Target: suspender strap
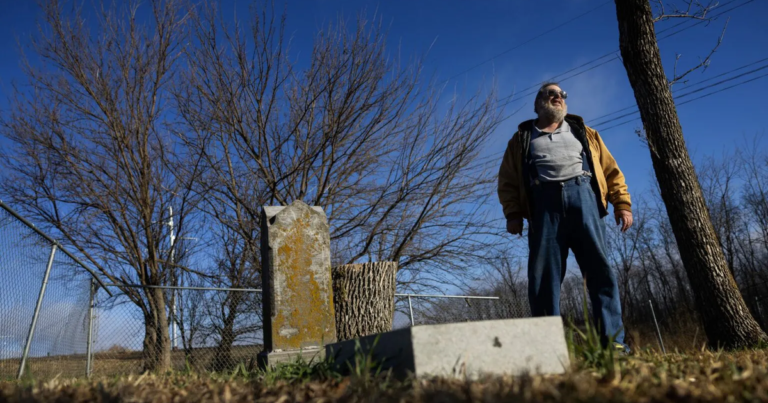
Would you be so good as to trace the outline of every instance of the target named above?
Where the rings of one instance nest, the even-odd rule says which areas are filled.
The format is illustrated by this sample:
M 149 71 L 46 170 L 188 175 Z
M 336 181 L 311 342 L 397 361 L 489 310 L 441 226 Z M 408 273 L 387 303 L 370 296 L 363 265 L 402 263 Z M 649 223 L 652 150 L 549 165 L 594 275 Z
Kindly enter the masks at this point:
M 582 150 L 582 170 L 586 173 L 590 173 L 591 175 L 590 164 L 589 166 L 588 156 L 585 150 Z

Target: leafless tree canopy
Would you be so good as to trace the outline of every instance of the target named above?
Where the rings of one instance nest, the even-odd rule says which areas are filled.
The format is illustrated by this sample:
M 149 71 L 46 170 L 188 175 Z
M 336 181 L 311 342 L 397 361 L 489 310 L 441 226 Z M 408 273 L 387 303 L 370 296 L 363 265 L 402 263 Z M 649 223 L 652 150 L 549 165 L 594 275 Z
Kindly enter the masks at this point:
M 472 95 L 467 102 L 442 99 L 439 89 L 422 79 L 419 60 L 403 65 L 387 51 L 386 39 L 380 25 L 360 17 L 351 26 L 343 19 L 317 33 L 311 54 L 292 61 L 284 31 L 284 17 L 278 18 L 268 9 L 260 10 L 246 27 L 225 24 L 212 8 L 203 8 L 193 21 L 195 44 L 187 53 L 188 65 L 175 96 L 185 127 L 183 134 L 188 146 L 204 156 L 205 166 L 200 192 L 207 192 L 205 207 L 224 230 L 236 232 L 240 250 L 248 256 L 257 250 L 259 208 L 264 205 L 286 205 L 296 199 L 325 208 L 330 220 L 334 265 L 362 261 L 400 261 L 402 284 L 424 284 L 446 273 L 455 274 L 465 268 L 465 261 L 483 253 L 483 236 L 494 231 L 486 217 L 476 211 L 492 193 L 493 174 L 471 169 L 471 163 L 500 119 L 491 94 L 485 97 Z
M 170 246 L 167 241 L 168 206 L 172 197 L 177 205 L 176 228 L 184 233 L 194 199 L 189 181 L 174 175 L 177 158 L 173 141 L 165 124 L 170 105 L 167 93 L 180 55 L 184 10 L 174 1 L 152 4 L 152 22 L 141 22 L 136 7 L 121 5 L 118 10 L 99 10 L 91 15 L 98 23 L 87 23 L 82 10 L 52 0 L 43 4 L 44 21 L 31 49 L 42 65 L 26 61 L 24 67 L 29 83 L 17 91 L 9 113 L 4 116 L 0 127 L 4 135 L 13 142 L 15 149 L 4 154 L 3 194 L 31 219 L 44 225 L 81 253 L 112 282 L 163 284 L 170 271 Z M 143 310 L 147 329 L 145 344 L 158 347 L 157 353 L 148 353 L 147 368 L 166 365 L 167 324 L 164 295 L 161 290 L 124 289 L 125 294 Z
M 484 201 L 493 202 L 494 174 L 472 163 L 500 119 L 493 91 L 452 92 L 424 78 L 419 57 L 402 63 L 378 21 L 341 19 L 316 33 L 311 53 L 292 52 L 285 34 L 285 16 L 276 16 L 270 6 L 256 6 L 242 25 L 218 14 L 215 5 L 166 0 L 80 9 L 77 5 L 51 0 L 42 3 L 44 19 L 25 66 L 28 82 L 17 89 L 9 111 L 0 122 L 0 131 L 14 146 L 3 154 L 2 195 L 27 216 L 61 237 L 112 282 L 151 285 L 178 284 L 255 287 L 260 281 L 258 213 L 263 205 L 286 205 L 297 199 L 324 208 L 330 220 L 334 264 L 368 261 L 399 261 L 398 279 L 401 291 L 463 280 L 472 262 L 485 254 L 502 228 L 482 213 Z M 201 304 L 178 303 L 178 318 L 186 348 L 196 337 L 217 344 L 223 357 L 239 337 L 250 337 L 256 329 L 242 321 L 259 300 L 230 292 Z M 146 330 L 144 344 L 146 369 L 166 370 L 170 362 L 167 304 L 176 298 L 161 290 L 123 287 L 122 292 L 143 311 Z M 168 221 L 173 218 L 178 242 L 170 245 Z M 195 244 L 200 252 L 190 259 Z

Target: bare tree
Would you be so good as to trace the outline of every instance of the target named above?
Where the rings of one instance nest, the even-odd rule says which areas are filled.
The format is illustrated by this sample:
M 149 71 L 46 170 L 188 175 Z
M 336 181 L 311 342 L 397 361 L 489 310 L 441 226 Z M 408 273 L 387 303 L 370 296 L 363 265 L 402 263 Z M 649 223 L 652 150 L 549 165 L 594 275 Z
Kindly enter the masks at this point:
M 8 114 L 3 117 L 0 126 L 2 133 L 13 145 L 3 159 L 2 194 L 34 221 L 43 225 L 77 250 L 111 282 L 164 285 L 174 264 L 169 259 L 171 247 L 167 240 L 168 205 L 174 203 L 176 228 L 182 235 L 190 230 L 188 222 L 193 200 L 190 182 L 181 181 L 173 174 L 180 168 L 174 153 L 175 146 L 164 125 L 168 105 L 166 92 L 179 55 L 184 16 L 179 3 L 173 0 L 151 2 L 152 21 L 142 25 L 138 4 L 123 5 L 114 10 L 93 10 L 86 21 L 83 10 L 73 5 L 70 10 L 57 0 L 42 3 L 43 23 L 31 49 L 44 65 L 28 62 L 23 65 L 30 86 L 17 90 Z M 139 289 L 122 287 L 122 291 L 140 308 L 144 318 L 144 365 L 146 370 L 166 370 L 170 364 L 170 347 L 165 293 L 160 289 Z M 194 161 L 187 160 L 186 166 L 195 166 Z
M 711 346 L 734 347 L 752 346 L 767 337 L 750 314 L 731 274 L 716 235 L 699 182 L 687 150 L 667 78 L 663 68 L 654 30 L 655 19 L 648 0 L 616 0 L 622 59 L 634 92 L 643 123 L 648 146 L 661 193 L 685 268 L 695 296 L 697 308 Z
M 741 165 L 735 153 L 725 153 L 718 159 L 713 156 L 707 157 L 700 166 L 697 173 L 701 183 L 703 192 L 720 245 L 724 252 L 727 264 L 731 274 L 735 276 L 736 244 L 737 232 L 740 226 L 739 221 L 741 220 L 737 188 L 734 182 L 740 178 Z
M 261 293 L 257 293 L 232 290 L 224 292 L 217 292 L 208 296 L 206 305 L 209 333 L 215 340 L 217 348 L 210 369 L 216 371 L 231 369 L 236 363 L 232 356 L 232 349 L 236 341 L 247 341 L 242 339 L 247 336 L 251 336 L 250 343 L 256 343 L 252 336 L 262 331 Z M 216 287 L 245 288 L 259 288 L 260 284 L 259 272 L 258 251 L 253 249 L 253 244 L 242 238 L 238 232 L 231 230 L 223 233 L 218 252 L 214 257 L 216 264 L 215 274 L 208 283 Z
M 632 202 L 635 207 L 633 226 L 628 232 L 624 233 L 620 232 L 620 227 L 609 225 L 607 233 L 607 241 L 609 252 L 609 259 L 617 272 L 617 278 L 621 292 L 623 311 L 625 317 L 632 314 L 631 309 L 636 305 L 630 303 L 632 297 L 636 295 L 631 285 L 633 278 L 637 277 L 638 260 L 640 259 L 641 239 L 648 229 L 647 210 L 645 201 L 641 197 Z
M 402 67 L 387 51 L 385 36 L 380 27 L 360 17 L 351 29 L 343 20 L 317 33 L 312 53 L 300 61 L 291 61 L 283 31 L 285 17 L 276 17 L 270 8 L 261 8 L 246 29 L 225 24 L 212 8 L 202 8 L 194 21 L 195 46 L 187 53 L 189 68 L 175 97 L 187 130 L 184 137 L 188 145 L 204 154 L 207 173 L 200 184 L 211 196 L 205 210 L 217 219 L 219 229 L 235 230 L 246 245 L 258 245 L 259 212 L 262 205 L 288 205 L 295 199 L 323 207 L 330 218 L 333 265 L 365 261 L 396 261 L 399 265 L 398 281 L 401 286 L 417 287 L 435 283 L 466 270 L 466 262 L 481 255 L 492 243 L 486 237 L 500 232 L 479 209 L 492 193 L 493 175 L 471 164 L 500 118 L 492 93 L 485 97 L 472 96 L 465 104 L 457 101 L 458 95 L 444 103 L 436 86 L 421 82 L 419 62 Z M 242 248 L 243 252 L 254 253 L 255 248 Z

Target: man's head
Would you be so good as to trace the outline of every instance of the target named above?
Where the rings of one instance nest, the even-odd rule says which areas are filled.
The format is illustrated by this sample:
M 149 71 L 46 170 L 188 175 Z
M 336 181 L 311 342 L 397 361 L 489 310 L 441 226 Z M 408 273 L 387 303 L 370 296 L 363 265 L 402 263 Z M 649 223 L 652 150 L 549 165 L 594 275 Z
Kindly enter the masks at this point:
M 534 112 L 542 119 L 554 122 L 561 122 L 567 113 L 567 106 L 565 101 L 567 94 L 561 89 L 557 83 L 553 82 L 548 82 L 541 86 L 537 94 L 534 105 Z

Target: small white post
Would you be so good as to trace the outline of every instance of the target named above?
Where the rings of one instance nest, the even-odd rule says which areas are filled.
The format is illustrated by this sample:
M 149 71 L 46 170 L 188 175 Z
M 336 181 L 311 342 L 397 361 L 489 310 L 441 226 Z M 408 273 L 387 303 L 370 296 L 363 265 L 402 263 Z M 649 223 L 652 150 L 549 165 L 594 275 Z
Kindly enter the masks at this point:
M 649 299 L 649 303 L 654 321 L 656 328 L 659 343 L 663 353 L 666 354 L 666 351 L 664 346 L 663 341 L 658 324 L 653 307 L 652 301 L 650 300 Z
M 87 378 L 91 378 L 92 366 L 92 355 L 93 333 L 93 316 L 95 295 L 96 289 L 95 282 L 92 278 L 91 283 L 90 297 L 89 314 L 88 320 L 89 322 L 89 327 L 87 341 L 87 353 L 86 374 Z
M 170 291 L 172 292 L 171 300 L 171 318 L 170 316 L 172 333 L 172 346 L 174 350 L 178 348 L 176 318 L 176 300 L 177 294 L 175 289 Z M 169 205 L 169 219 L 168 224 L 170 228 L 170 261 L 172 265 L 175 263 L 175 238 L 172 206 Z M 172 286 L 176 286 L 175 267 L 171 267 L 173 282 Z
M 414 318 L 412 306 L 411 296 L 409 294 L 408 296 L 408 302 L 410 314 L 411 327 L 415 326 L 414 325 Z

